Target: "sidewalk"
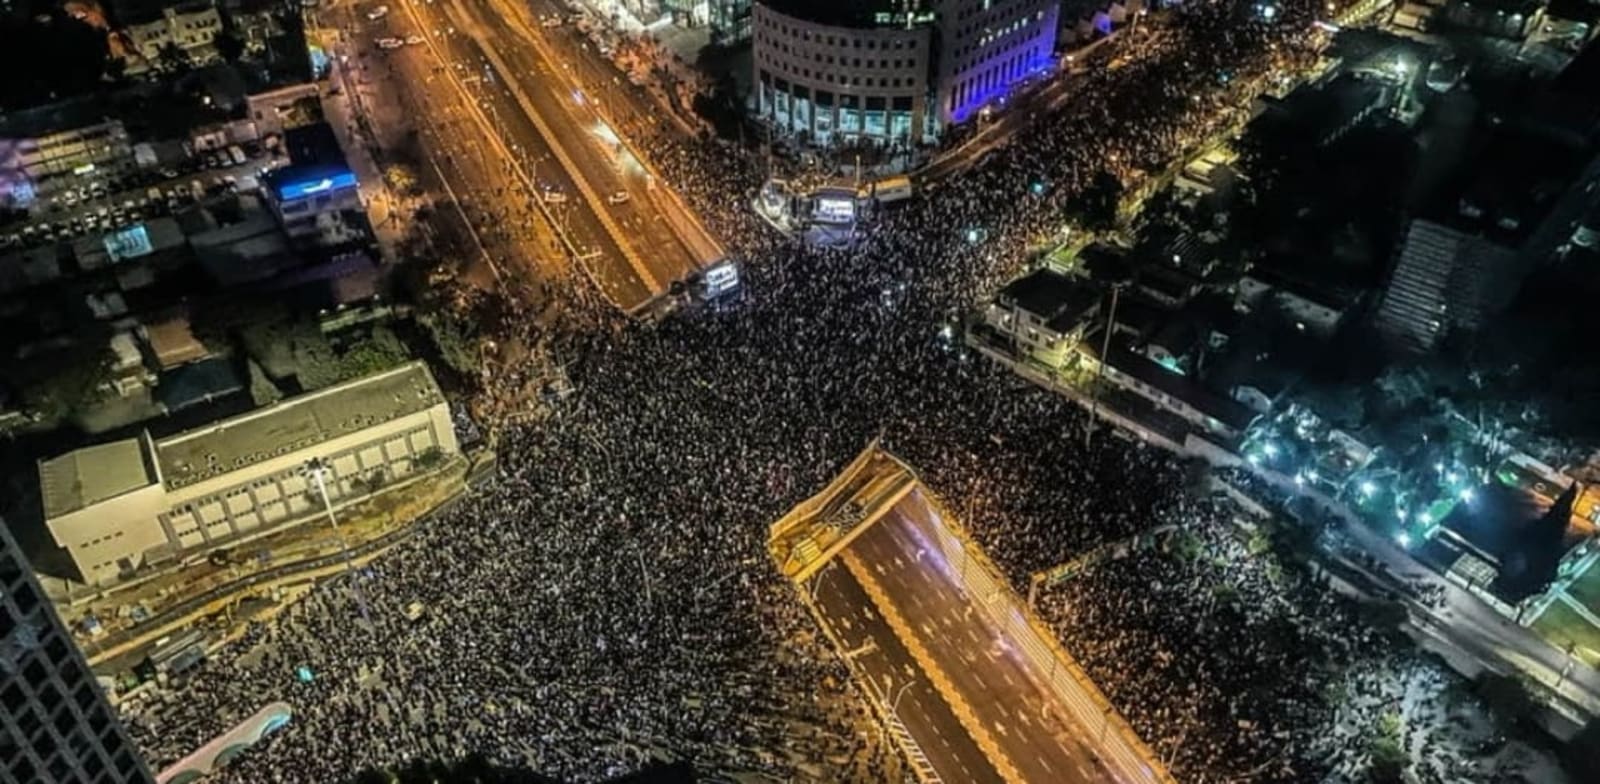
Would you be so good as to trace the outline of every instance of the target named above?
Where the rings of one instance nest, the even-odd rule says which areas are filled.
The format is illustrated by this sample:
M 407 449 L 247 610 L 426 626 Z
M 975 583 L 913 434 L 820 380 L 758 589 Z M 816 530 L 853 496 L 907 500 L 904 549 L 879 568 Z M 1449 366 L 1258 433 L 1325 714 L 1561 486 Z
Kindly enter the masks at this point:
M 389 190 L 382 168 L 374 156 L 373 147 L 382 148 L 393 142 L 379 137 L 382 128 L 395 128 L 398 124 L 380 116 L 376 130 L 368 121 L 374 106 L 393 105 L 393 101 L 375 101 L 370 94 L 372 88 L 359 74 L 360 57 L 346 41 L 336 45 L 329 79 L 331 84 L 337 85 L 337 94 L 324 90 L 322 98 L 323 111 L 357 177 L 359 190 L 384 264 L 391 267 L 398 259 L 396 250 L 403 236 L 403 215 L 409 212 Z M 350 63 L 343 63 L 341 55 L 350 56 Z

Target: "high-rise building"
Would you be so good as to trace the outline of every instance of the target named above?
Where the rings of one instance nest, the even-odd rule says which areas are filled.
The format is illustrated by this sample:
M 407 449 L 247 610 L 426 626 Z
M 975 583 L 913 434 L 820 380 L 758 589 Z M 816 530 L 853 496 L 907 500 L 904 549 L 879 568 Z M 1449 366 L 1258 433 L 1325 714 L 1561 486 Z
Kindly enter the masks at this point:
M 0 523 L 0 781 L 28 784 L 149 784 L 153 779 L 99 688 L 83 656 L 72 641 L 6 527 Z
M 1043 74 L 1052 66 L 1059 6 L 1051 0 L 758 0 L 751 16 L 755 75 L 752 108 L 779 133 L 809 145 L 861 144 L 904 148 L 932 142 L 950 125 L 967 121 L 987 109 L 1000 106 L 1026 79 Z

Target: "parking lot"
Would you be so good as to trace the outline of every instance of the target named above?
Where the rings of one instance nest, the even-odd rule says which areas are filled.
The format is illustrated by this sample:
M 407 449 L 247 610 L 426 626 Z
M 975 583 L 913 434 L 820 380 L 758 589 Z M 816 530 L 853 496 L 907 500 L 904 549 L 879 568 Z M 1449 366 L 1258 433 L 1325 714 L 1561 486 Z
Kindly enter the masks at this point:
M 262 174 L 284 164 L 288 159 L 262 151 L 251 145 L 231 145 L 218 151 L 198 151 L 182 164 L 151 168 L 96 179 L 83 185 L 60 190 L 39 200 L 30 211 L 30 219 L 0 228 L 0 250 L 13 251 L 30 249 L 94 234 L 101 234 L 157 217 L 173 214 L 207 197 L 231 190 L 254 191 Z

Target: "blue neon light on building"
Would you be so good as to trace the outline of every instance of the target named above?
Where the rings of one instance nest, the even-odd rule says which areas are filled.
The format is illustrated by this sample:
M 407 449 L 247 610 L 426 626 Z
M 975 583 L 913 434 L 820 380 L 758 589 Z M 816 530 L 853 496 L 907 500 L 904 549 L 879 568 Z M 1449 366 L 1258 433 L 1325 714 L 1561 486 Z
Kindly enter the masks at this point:
M 347 170 L 326 176 L 288 184 L 279 187 L 278 192 L 281 201 L 286 201 L 356 187 L 357 183 L 355 175 Z

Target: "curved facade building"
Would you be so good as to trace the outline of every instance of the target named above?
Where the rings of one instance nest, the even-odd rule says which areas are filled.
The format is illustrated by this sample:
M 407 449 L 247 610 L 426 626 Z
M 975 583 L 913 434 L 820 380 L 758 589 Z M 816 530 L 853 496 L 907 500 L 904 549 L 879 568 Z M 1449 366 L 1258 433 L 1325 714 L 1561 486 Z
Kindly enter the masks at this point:
M 892 4 L 825 2 L 809 5 L 800 0 L 775 0 L 754 6 L 752 35 L 758 111 L 774 128 L 803 142 L 825 146 L 863 142 L 891 146 L 909 146 L 931 140 L 937 133 L 937 120 L 929 113 L 931 26 L 896 19 L 894 11 L 877 11 Z
M 755 78 L 751 107 L 779 133 L 800 142 L 820 146 L 863 143 L 895 147 L 909 147 L 935 141 L 944 127 L 970 119 L 986 106 L 998 104 L 1027 78 L 1047 72 L 1052 66 L 1058 11 L 1052 0 L 761 0 L 753 7 L 752 30 Z

